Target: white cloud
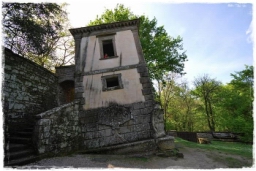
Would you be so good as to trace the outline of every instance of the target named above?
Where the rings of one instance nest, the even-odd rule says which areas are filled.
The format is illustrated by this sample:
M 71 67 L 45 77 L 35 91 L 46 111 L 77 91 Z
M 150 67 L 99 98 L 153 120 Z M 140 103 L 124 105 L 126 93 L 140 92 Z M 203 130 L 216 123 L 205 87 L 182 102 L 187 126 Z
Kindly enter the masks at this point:
M 253 33 L 252 35 L 253 31 L 252 33 L 253 28 L 253 24 L 252 23 L 254 22 L 251 21 L 250 25 L 246 32 L 246 34 L 248 37 L 247 36 L 247 41 L 248 43 L 252 43 L 254 39 L 253 38 Z

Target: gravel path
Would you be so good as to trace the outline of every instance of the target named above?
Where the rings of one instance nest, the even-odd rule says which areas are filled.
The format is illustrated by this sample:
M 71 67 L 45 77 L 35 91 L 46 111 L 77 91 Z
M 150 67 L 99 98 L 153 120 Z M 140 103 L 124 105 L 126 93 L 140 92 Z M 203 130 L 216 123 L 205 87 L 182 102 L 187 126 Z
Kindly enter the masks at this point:
M 153 155 L 105 155 L 91 154 L 75 155 L 63 157 L 58 157 L 46 159 L 24 166 L 23 168 L 29 168 L 33 169 L 38 168 L 44 169 L 51 168 L 86 168 L 90 169 L 103 168 L 135 168 L 142 169 L 140 168 L 153 169 L 174 169 L 178 168 L 183 169 L 189 168 L 190 169 L 205 169 L 228 168 L 240 168 L 246 166 L 252 166 L 252 161 L 242 157 L 223 153 L 218 152 L 214 152 L 201 149 L 190 148 L 186 147 L 181 147 L 180 152 L 184 154 L 184 158 L 167 157 L 161 157 Z

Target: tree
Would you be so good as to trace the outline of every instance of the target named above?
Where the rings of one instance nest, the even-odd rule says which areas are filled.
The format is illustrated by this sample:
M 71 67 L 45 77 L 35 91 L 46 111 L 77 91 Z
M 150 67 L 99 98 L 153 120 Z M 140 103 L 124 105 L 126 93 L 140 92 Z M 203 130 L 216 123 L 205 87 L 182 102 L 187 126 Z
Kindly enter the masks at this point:
M 2 7 L 3 11 L 3 19 L 4 41 L 5 46 L 20 55 L 30 59 L 38 64 L 47 68 L 51 69 L 55 66 L 54 62 L 60 58 L 56 56 L 58 47 L 60 47 L 60 38 L 66 36 L 63 30 L 65 30 L 64 24 L 67 20 L 67 14 L 63 9 L 66 4 L 58 5 L 54 3 L 3 3 Z M 63 62 L 58 62 L 58 64 L 63 64 Z M 66 59 L 63 61 L 67 61 Z
M 136 18 L 140 18 L 140 29 L 139 27 L 140 34 L 139 34 L 143 52 L 146 61 L 148 66 L 150 75 L 152 79 L 163 80 L 163 74 L 170 71 L 177 73 L 184 74 L 183 70 L 184 68 L 184 63 L 187 59 L 185 52 L 182 52 L 183 49 L 181 37 L 173 38 L 167 33 L 163 26 L 157 27 L 157 20 L 154 18 L 153 20 L 149 20 L 149 18 L 143 15 L 142 16 L 138 16 L 132 13 L 130 9 L 125 7 L 121 4 L 117 4 L 117 6 L 112 10 L 106 9 L 101 16 L 97 16 L 94 21 L 90 21 L 89 26 L 94 25 L 121 21 L 128 20 Z
M 184 116 L 182 124 L 185 131 L 190 131 L 191 133 L 194 129 L 195 117 L 194 118 L 195 103 L 195 99 L 193 95 L 192 94 L 187 82 L 182 82 L 181 86 L 180 87 L 180 91 L 179 95 L 182 100 L 183 103 L 182 108 L 184 111 Z
M 169 73 L 164 75 L 164 81 L 161 81 L 157 80 L 158 85 L 157 83 L 158 92 L 157 101 L 158 99 L 163 109 L 164 113 L 165 129 L 167 129 L 167 126 L 168 122 L 172 115 L 170 115 L 169 111 L 168 113 L 168 109 L 171 103 L 173 103 L 175 99 L 173 98 L 175 98 L 178 87 L 176 84 L 176 82 L 179 77 L 179 75 L 174 73 Z
M 163 100 L 167 102 L 167 106 L 165 105 L 164 104 L 165 114 L 165 124 L 166 130 L 174 129 L 178 131 L 193 131 L 195 130 L 194 126 L 196 122 L 195 118 L 196 100 L 194 96 L 192 94 L 187 82 L 183 80 L 183 81 L 179 82 L 175 79 L 171 79 L 173 80 L 170 82 L 166 82 L 167 85 L 165 87 L 162 92 L 161 96 Z M 172 87 L 171 89 L 169 88 Z
M 207 120 L 208 126 L 211 132 L 214 132 L 215 130 L 215 116 L 214 105 L 217 100 L 216 98 L 216 94 L 218 91 L 220 87 L 221 83 L 215 80 L 216 79 L 211 79 L 208 75 L 204 75 L 204 76 L 196 78 L 194 81 L 195 89 L 193 92 L 194 96 L 195 95 L 203 101 L 205 113 L 207 117 Z
M 226 85 L 221 87 L 221 89 L 218 93 L 219 99 L 216 105 L 219 115 L 219 125 L 222 129 L 226 129 L 228 131 L 241 133 L 245 133 L 244 141 L 252 141 L 253 135 L 253 98 L 253 66 L 245 66 L 245 69 L 241 71 L 230 75 L 234 78 Z

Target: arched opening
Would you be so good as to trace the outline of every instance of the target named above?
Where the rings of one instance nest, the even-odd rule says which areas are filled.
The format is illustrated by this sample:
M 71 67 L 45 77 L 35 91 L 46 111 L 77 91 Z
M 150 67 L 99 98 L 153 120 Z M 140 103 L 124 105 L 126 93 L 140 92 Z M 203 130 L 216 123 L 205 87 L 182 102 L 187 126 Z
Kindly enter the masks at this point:
M 74 87 L 74 81 L 64 81 L 60 83 L 60 103 L 62 104 L 69 103 L 73 101 L 75 96 Z

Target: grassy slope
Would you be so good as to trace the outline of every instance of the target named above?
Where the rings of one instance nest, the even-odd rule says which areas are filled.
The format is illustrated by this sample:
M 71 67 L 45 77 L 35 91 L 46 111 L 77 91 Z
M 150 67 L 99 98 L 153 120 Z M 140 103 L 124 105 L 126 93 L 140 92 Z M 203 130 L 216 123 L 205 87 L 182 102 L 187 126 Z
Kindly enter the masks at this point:
M 220 151 L 232 154 L 234 154 L 250 158 L 252 158 L 252 151 L 253 153 L 252 145 L 250 144 L 246 144 L 235 142 L 230 142 L 216 141 L 212 141 L 211 144 L 201 144 L 187 141 L 177 137 L 175 137 L 175 143 L 181 145 L 193 148 L 201 148 L 211 150 Z

